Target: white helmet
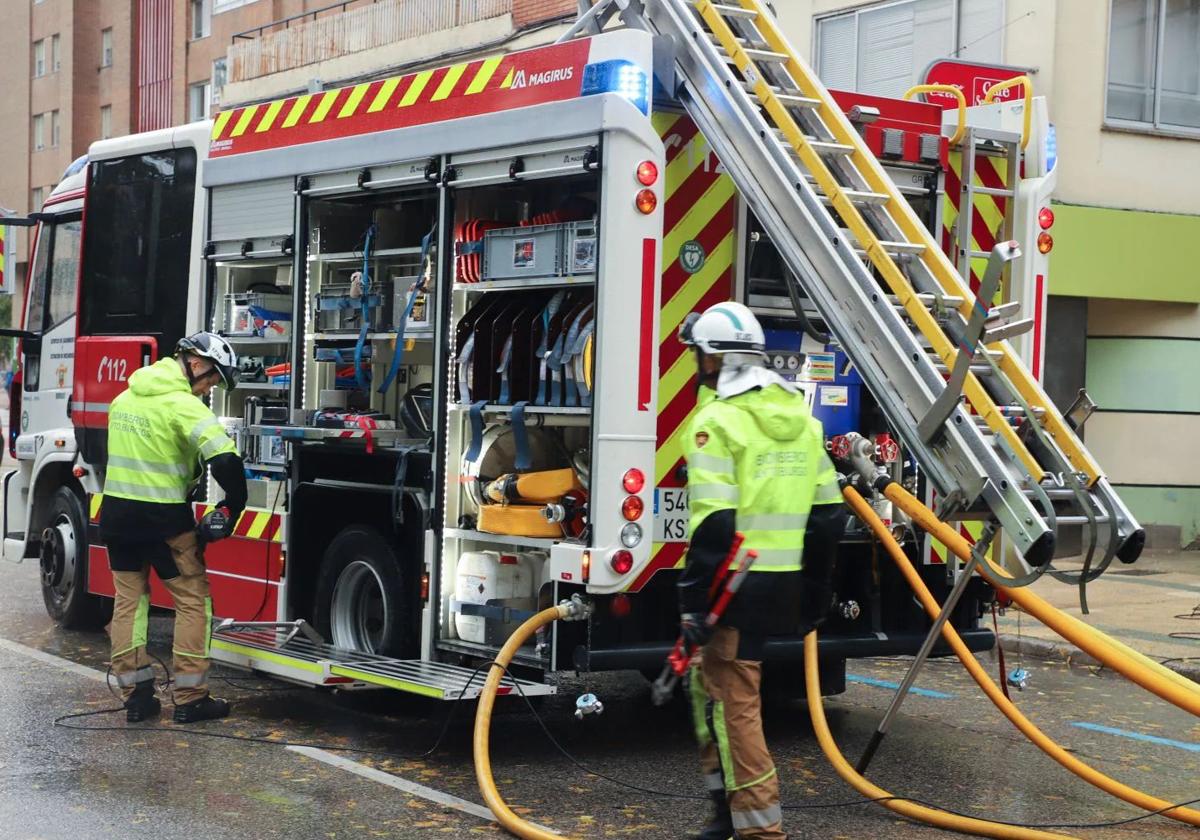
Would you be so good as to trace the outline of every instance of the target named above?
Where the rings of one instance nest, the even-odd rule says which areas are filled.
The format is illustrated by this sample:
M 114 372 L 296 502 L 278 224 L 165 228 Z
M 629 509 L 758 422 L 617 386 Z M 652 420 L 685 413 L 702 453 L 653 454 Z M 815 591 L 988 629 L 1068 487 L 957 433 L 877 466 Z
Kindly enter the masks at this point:
M 179 340 L 174 351 L 177 356 L 187 353 L 212 361 L 221 378 L 223 386 L 229 391 L 236 385 L 238 377 L 238 361 L 236 353 L 226 339 L 214 333 L 208 332 L 199 332 Z
M 688 346 L 692 346 L 709 355 L 720 355 L 734 353 L 747 353 L 765 357 L 765 339 L 763 329 L 754 314 L 744 305 L 734 302 L 723 302 L 710 307 L 702 314 L 693 312 L 686 317 L 679 330 L 679 341 Z

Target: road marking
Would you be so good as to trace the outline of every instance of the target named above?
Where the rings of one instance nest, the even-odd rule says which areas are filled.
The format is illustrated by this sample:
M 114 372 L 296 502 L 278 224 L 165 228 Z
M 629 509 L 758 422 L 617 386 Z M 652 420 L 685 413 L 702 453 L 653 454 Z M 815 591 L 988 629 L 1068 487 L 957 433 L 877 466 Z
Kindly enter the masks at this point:
M 0 638 L 0 647 L 6 650 L 63 670 L 87 677 L 100 682 L 107 682 L 106 673 L 55 655 L 47 653 L 11 640 Z
M 1070 725 L 1078 728 L 1155 744 L 1173 747 L 1191 752 L 1200 752 L 1200 743 L 1185 742 L 1096 724 L 1085 722 L 1074 722 Z
M 858 675 L 847 674 L 845 678 L 847 682 L 857 683 L 873 687 L 895 690 L 900 689 L 900 684 Z M 955 695 L 937 691 L 913 686 L 909 691 L 913 694 L 938 699 L 953 699 Z
M 488 808 L 450 794 L 407 780 L 395 775 L 317 748 L 302 746 L 289 746 L 287 750 L 295 752 L 362 777 L 391 787 L 489 822 L 495 822 L 495 816 Z M 538 828 L 548 832 L 552 830 L 543 826 L 533 824 Z

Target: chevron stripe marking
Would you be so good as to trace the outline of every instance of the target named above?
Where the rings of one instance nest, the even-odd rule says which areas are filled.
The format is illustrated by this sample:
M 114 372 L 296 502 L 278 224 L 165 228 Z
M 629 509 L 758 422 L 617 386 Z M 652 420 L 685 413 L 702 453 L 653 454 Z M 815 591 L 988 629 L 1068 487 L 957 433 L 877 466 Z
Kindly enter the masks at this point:
M 232 115 L 233 111 L 222 111 L 215 118 L 211 134 L 211 140 L 219 140 L 223 132 Z
M 385 108 L 401 82 L 401 77 L 393 77 L 384 81 L 380 89 L 377 93 L 367 110 L 368 114 L 380 111 Z
M 250 105 L 243 109 L 233 130 L 230 136 L 235 137 L 241 136 L 245 132 L 258 109 L 258 105 Z
M 501 89 L 506 89 L 510 88 L 514 80 L 515 74 L 515 68 L 510 68 L 510 69 L 505 79 L 500 86 Z
M 503 60 L 503 56 L 495 56 L 484 61 L 479 70 L 466 90 L 465 95 L 473 95 L 484 91 L 488 83 L 492 78 Z
M 331 90 L 323 94 L 321 99 L 309 120 L 309 123 L 320 123 L 326 118 L 333 106 L 341 91 L 339 90 Z
M 289 128 L 295 126 L 300 120 L 307 107 L 312 98 L 311 94 L 304 94 L 295 99 L 293 105 L 283 123 L 281 128 Z
M 89 518 L 92 522 L 98 520 L 103 500 L 103 494 L 95 494 L 90 497 L 89 504 Z
M 272 128 L 273 124 L 284 105 L 284 100 L 277 100 L 268 105 L 266 112 L 255 129 L 256 134 L 268 131 Z
M 434 71 L 422 71 L 415 76 L 411 84 L 399 103 L 398 107 L 408 107 L 416 103 L 421 94 L 434 74 Z
M 362 101 L 371 85 L 368 82 L 354 86 L 338 114 L 338 118 L 345 118 L 353 115 Z
M 457 64 L 449 68 L 446 72 L 440 84 L 431 98 L 430 102 L 435 102 L 444 100 L 448 98 L 461 78 L 464 74 L 468 66 L 467 64 Z

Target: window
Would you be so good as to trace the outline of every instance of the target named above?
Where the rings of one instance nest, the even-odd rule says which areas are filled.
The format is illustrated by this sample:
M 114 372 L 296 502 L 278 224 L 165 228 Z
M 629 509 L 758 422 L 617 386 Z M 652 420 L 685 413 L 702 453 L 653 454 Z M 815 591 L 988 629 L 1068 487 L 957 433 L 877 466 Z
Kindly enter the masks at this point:
M 1200 0 L 1112 0 L 1109 41 L 1106 118 L 1110 123 L 1169 130 L 1200 130 Z
M 1004 0 L 899 0 L 850 12 L 823 17 L 816 20 L 815 45 L 816 71 L 828 87 L 877 95 L 899 97 L 915 83 L 934 59 L 953 56 L 970 61 L 997 63 L 1002 59 L 1002 34 L 1004 27 Z
M 211 89 L 211 106 L 219 106 L 222 89 L 227 80 L 227 66 L 225 56 L 214 60 L 212 66 L 212 72 L 210 81 Z
M 188 110 L 188 120 L 192 122 L 205 119 L 210 115 L 211 86 L 208 80 L 189 85 Z
M 213 14 L 227 11 L 254 1 L 252 0 L 213 0 Z
M 211 0 L 191 0 L 190 4 L 191 24 L 191 39 L 199 39 L 211 35 L 211 17 L 212 13 Z
M 36 212 L 41 210 L 44 198 L 44 191 L 42 187 L 36 187 L 31 190 L 30 205 L 30 212 Z
M 101 31 L 101 67 L 108 67 L 112 66 L 113 60 L 113 36 L 111 27 Z
M 50 147 L 57 147 L 60 142 L 60 121 L 59 110 L 56 109 L 51 111 L 49 116 L 50 132 Z
M 112 105 L 105 105 L 100 108 L 100 139 L 107 139 L 112 137 Z
M 193 148 L 181 148 L 92 163 L 89 168 L 87 223 L 85 230 L 84 267 L 91 288 L 81 310 L 80 333 L 86 335 L 156 335 L 159 347 L 173 347 L 185 329 L 197 164 Z
M 43 222 L 39 227 L 28 293 L 25 324 L 27 329 L 44 332 L 60 324 L 75 314 L 80 242 L 82 227 L 81 218 L 76 214 L 72 216 L 61 216 L 52 222 Z M 39 390 L 41 347 L 26 345 L 25 391 Z
M 76 308 L 76 287 L 78 275 L 80 243 L 82 228 L 82 220 L 76 219 L 70 221 L 60 222 L 54 226 L 54 241 L 49 295 L 48 316 L 46 328 L 51 328 L 75 314 Z
M 60 37 L 57 33 L 50 37 L 50 72 L 58 72 L 61 66 L 60 43 Z
M 34 42 L 33 47 L 33 75 L 35 78 L 40 77 L 46 74 L 46 47 L 45 40 L 43 39 Z
M 42 151 L 45 147 L 45 114 L 38 114 L 33 117 L 32 128 L 33 137 L 32 139 L 34 151 Z

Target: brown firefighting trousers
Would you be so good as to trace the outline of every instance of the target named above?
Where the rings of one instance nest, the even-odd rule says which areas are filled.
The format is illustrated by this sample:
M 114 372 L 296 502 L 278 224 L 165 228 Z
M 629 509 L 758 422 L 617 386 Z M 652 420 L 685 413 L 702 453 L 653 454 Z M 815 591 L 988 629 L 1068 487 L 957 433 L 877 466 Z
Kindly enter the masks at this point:
M 195 532 L 189 531 L 168 539 L 166 544 L 179 575 L 161 580 L 174 600 L 175 611 L 173 657 L 174 685 L 174 702 L 179 706 L 206 696 L 211 634 L 212 604 L 204 565 Z M 128 698 L 137 683 L 153 679 L 153 671 L 145 648 L 150 604 L 149 577 L 151 562 L 148 557 L 139 571 L 112 571 L 116 594 L 111 630 L 112 653 L 111 667 L 124 698 Z
M 690 689 L 694 725 L 701 752 L 701 763 L 708 788 L 713 793 L 724 790 L 730 807 L 736 837 L 757 840 L 787 840 L 782 825 L 777 773 L 763 736 L 760 693 L 761 662 L 736 659 L 739 636 L 737 629 L 719 626 L 703 649 L 700 665 L 691 670 Z

